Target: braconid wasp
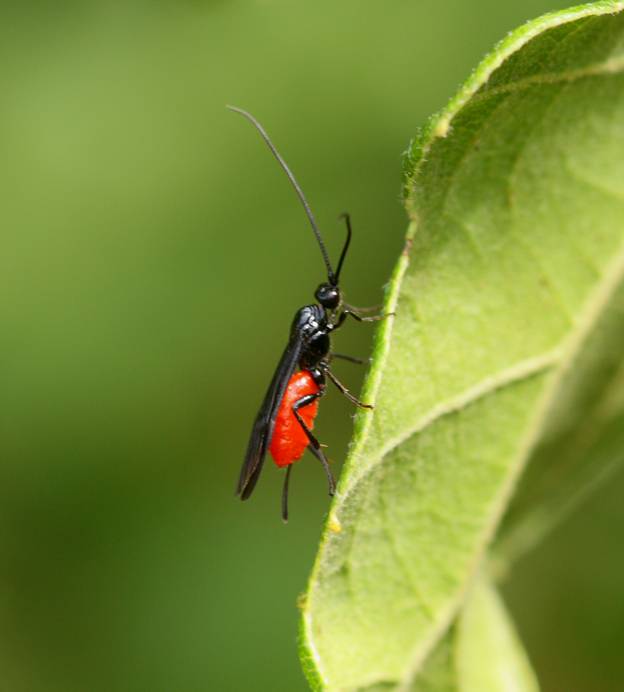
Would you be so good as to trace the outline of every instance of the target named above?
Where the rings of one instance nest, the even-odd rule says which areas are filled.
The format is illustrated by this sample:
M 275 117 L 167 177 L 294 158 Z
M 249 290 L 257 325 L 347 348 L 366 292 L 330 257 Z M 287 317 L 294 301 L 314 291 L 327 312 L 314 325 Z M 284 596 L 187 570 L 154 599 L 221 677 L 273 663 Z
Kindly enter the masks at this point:
M 344 396 L 356 406 L 366 409 L 374 407 L 357 400 L 330 370 L 331 361 L 338 358 L 357 363 L 363 363 L 358 359 L 335 353 L 330 350 L 330 335 L 350 316 L 359 321 L 373 321 L 381 319 L 386 315 L 364 316 L 377 308 L 356 308 L 344 302 L 339 286 L 340 273 L 350 244 L 352 233 L 349 214 L 341 214 L 346 224 L 346 239 L 334 271 L 315 219 L 304 195 L 293 174 L 261 125 L 250 113 L 229 105 L 229 109 L 242 115 L 255 126 L 288 178 L 302 204 L 320 248 L 327 272 L 327 281 L 320 284 L 315 292 L 316 304 L 306 305 L 298 310 L 291 325 L 289 341 L 280 360 L 254 422 L 237 487 L 237 493 L 244 501 L 251 496 L 261 472 L 267 449 L 278 467 L 286 467 L 282 496 L 282 517 L 285 522 L 288 518 L 288 493 L 290 474 L 294 462 L 299 460 L 307 448 L 321 463 L 327 476 L 330 497 L 335 491 L 335 482 L 322 446 L 312 432 L 320 398 L 325 394 L 327 378 L 331 381 Z

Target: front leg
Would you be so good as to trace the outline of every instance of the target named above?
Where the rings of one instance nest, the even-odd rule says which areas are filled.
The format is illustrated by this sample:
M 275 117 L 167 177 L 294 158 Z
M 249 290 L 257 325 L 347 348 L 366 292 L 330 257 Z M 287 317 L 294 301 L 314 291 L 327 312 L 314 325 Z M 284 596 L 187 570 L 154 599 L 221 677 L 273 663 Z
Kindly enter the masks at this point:
M 371 315 L 365 316 L 360 313 L 368 312 L 368 309 L 359 309 L 348 304 L 343 304 L 344 309 L 338 322 L 341 324 L 347 316 L 351 316 L 356 320 L 360 322 L 368 322 L 379 321 L 396 314 L 393 312 L 376 315 Z
M 365 307 L 355 306 L 343 302 L 343 305 L 349 310 L 355 312 L 359 314 L 364 314 L 378 312 L 382 309 L 383 305 L 382 304 L 378 304 L 374 306 Z
M 368 322 L 379 321 L 396 314 L 393 312 L 377 315 L 365 316 L 361 314 L 358 309 L 348 304 L 343 304 L 342 312 L 338 316 L 335 323 L 328 325 L 328 331 L 332 331 L 341 327 L 348 316 L 353 317 L 356 321 L 363 322 Z

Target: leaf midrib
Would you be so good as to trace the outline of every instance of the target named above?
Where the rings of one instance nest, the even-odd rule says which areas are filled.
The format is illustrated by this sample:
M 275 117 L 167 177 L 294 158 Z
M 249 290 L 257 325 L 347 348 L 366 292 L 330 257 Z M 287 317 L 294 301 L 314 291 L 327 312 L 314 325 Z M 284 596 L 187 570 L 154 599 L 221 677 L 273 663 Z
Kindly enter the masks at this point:
M 605 75 L 615 75 L 624 71 L 624 55 L 617 55 L 604 61 L 573 70 L 532 75 L 519 80 L 485 90 L 481 93 L 476 93 L 470 100 L 470 104 L 481 103 L 490 98 L 505 94 L 513 94 L 521 92 L 533 86 L 548 85 L 564 83 L 572 83 L 584 78 Z
M 377 468 L 390 453 L 406 442 L 413 436 L 422 432 L 445 416 L 452 415 L 485 398 L 494 392 L 516 384 L 555 367 L 560 361 L 562 357 L 562 349 L 558 347 L 537 356 L 520 361 L 511 366 L 493 375 L 486 376 L 479 382 L 447 400 L 434 405 L 411 426 L 385 445 L 377 454 L 374 461 L 368 464 L 364 470 L 358 474 L 352 472 L 350 478 L 350 485 L 345 492 L 337 495 L 337 499 L 335 504 L 339 505 L 347 499 L 353 487 L 358 484 Z

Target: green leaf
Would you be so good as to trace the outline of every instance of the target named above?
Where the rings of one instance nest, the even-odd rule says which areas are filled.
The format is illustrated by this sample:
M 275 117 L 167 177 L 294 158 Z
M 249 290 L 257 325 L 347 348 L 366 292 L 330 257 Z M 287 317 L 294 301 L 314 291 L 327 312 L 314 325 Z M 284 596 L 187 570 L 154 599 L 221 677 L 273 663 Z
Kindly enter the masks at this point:
M 596 478 L 621 461 L 617 432 L 624 409 L 624 380 L 621 351 L 624 322 L 624 2 L 599 2 L 543 17 L 513 32 L 488 56 L 445 110 L 433 118 L 410 146 L 405 165 L 405 200 L 411 219 L 406 246 L 388 288 L 386 309 L 397 313 L 380 328 L 363 398 L 376 402 L 375 412 L 357 416 L 355 437 L 326 526 L 302 611 L 302 658 L 312 686 L 330 690 L 451 689 L 447 672 L 459 661 L 449 648 L 449 633 L 528 463 L 531 467 L 505 527 L 513 549 L 498 554 L 503 561 L 529 547 L 589 477 Z M 469 647 L 462 647 L 460 672 L 474 668 Z M 552 492 L 552 476 L 566 479 L 562 498 Z M 491 596 L 480 611 L 498 612 Z M 491 617 L 489 628 L 501 627 L 502 617 Z
M 529 460 L 528 471 L 505 518 L 495 550 L 495 567 L 504 574 L 511 564 L 539 541 L 598 487 L 610 479 L 624 462 L 624 366 L 621 349 L 624 339 L 624 284 L 620 283 L 615 289 L 608 303 L 596 319 L 591 331 L 576 352 L 573 366 L 561 380 L 560 390 L 544 419 L 540 439 Z
M 456 673 L 459 692 L 537 692 L 539 688 L 534 674 L 506 611 L 503 603 L 496 591 L 484 576 L 480 576 L 470 593 L 458 622 L 456 640 Z

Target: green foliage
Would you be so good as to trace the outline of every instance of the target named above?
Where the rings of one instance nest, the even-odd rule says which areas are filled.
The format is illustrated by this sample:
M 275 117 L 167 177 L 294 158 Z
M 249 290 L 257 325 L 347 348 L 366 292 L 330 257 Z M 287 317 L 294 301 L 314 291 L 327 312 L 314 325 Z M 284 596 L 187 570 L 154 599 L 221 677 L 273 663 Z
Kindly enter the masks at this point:
M 513 692 L 535 692 L 538 688 L 536 680 L 498 594 L 485 578 L 481 577 L 474 586 L 465 602 L 457 627 L 456 657 L 457 687 L 461 692 L 479 691 L 484 692 L 506 691 Z
M 329 690 L 506 690 L 505 675 L 510 674 L 521 691 L 537 687 L 499 598 L 485 577 L 471 590 L 476 575 L 495 565 L 500 576 L 518 555 L 534 545 L 587 491 L 621 462 L 624 376 L 621 348 L 624 332 L 624 22 L 624 2 L 599 2 L 543 17 L 512 33 L 487 57 L 446 109 L 431 120 L 407 151 L 404 184 L 406 205 L 411 219 L 405 248 L 388 289 L 385 309 L 397 312 L 378 332 L 374 363 L 363 394 L 377 405 L 374 414 L 359 414 L 356 435 L 330 514 L 303 608 L 302 657 L 312 685 Z

